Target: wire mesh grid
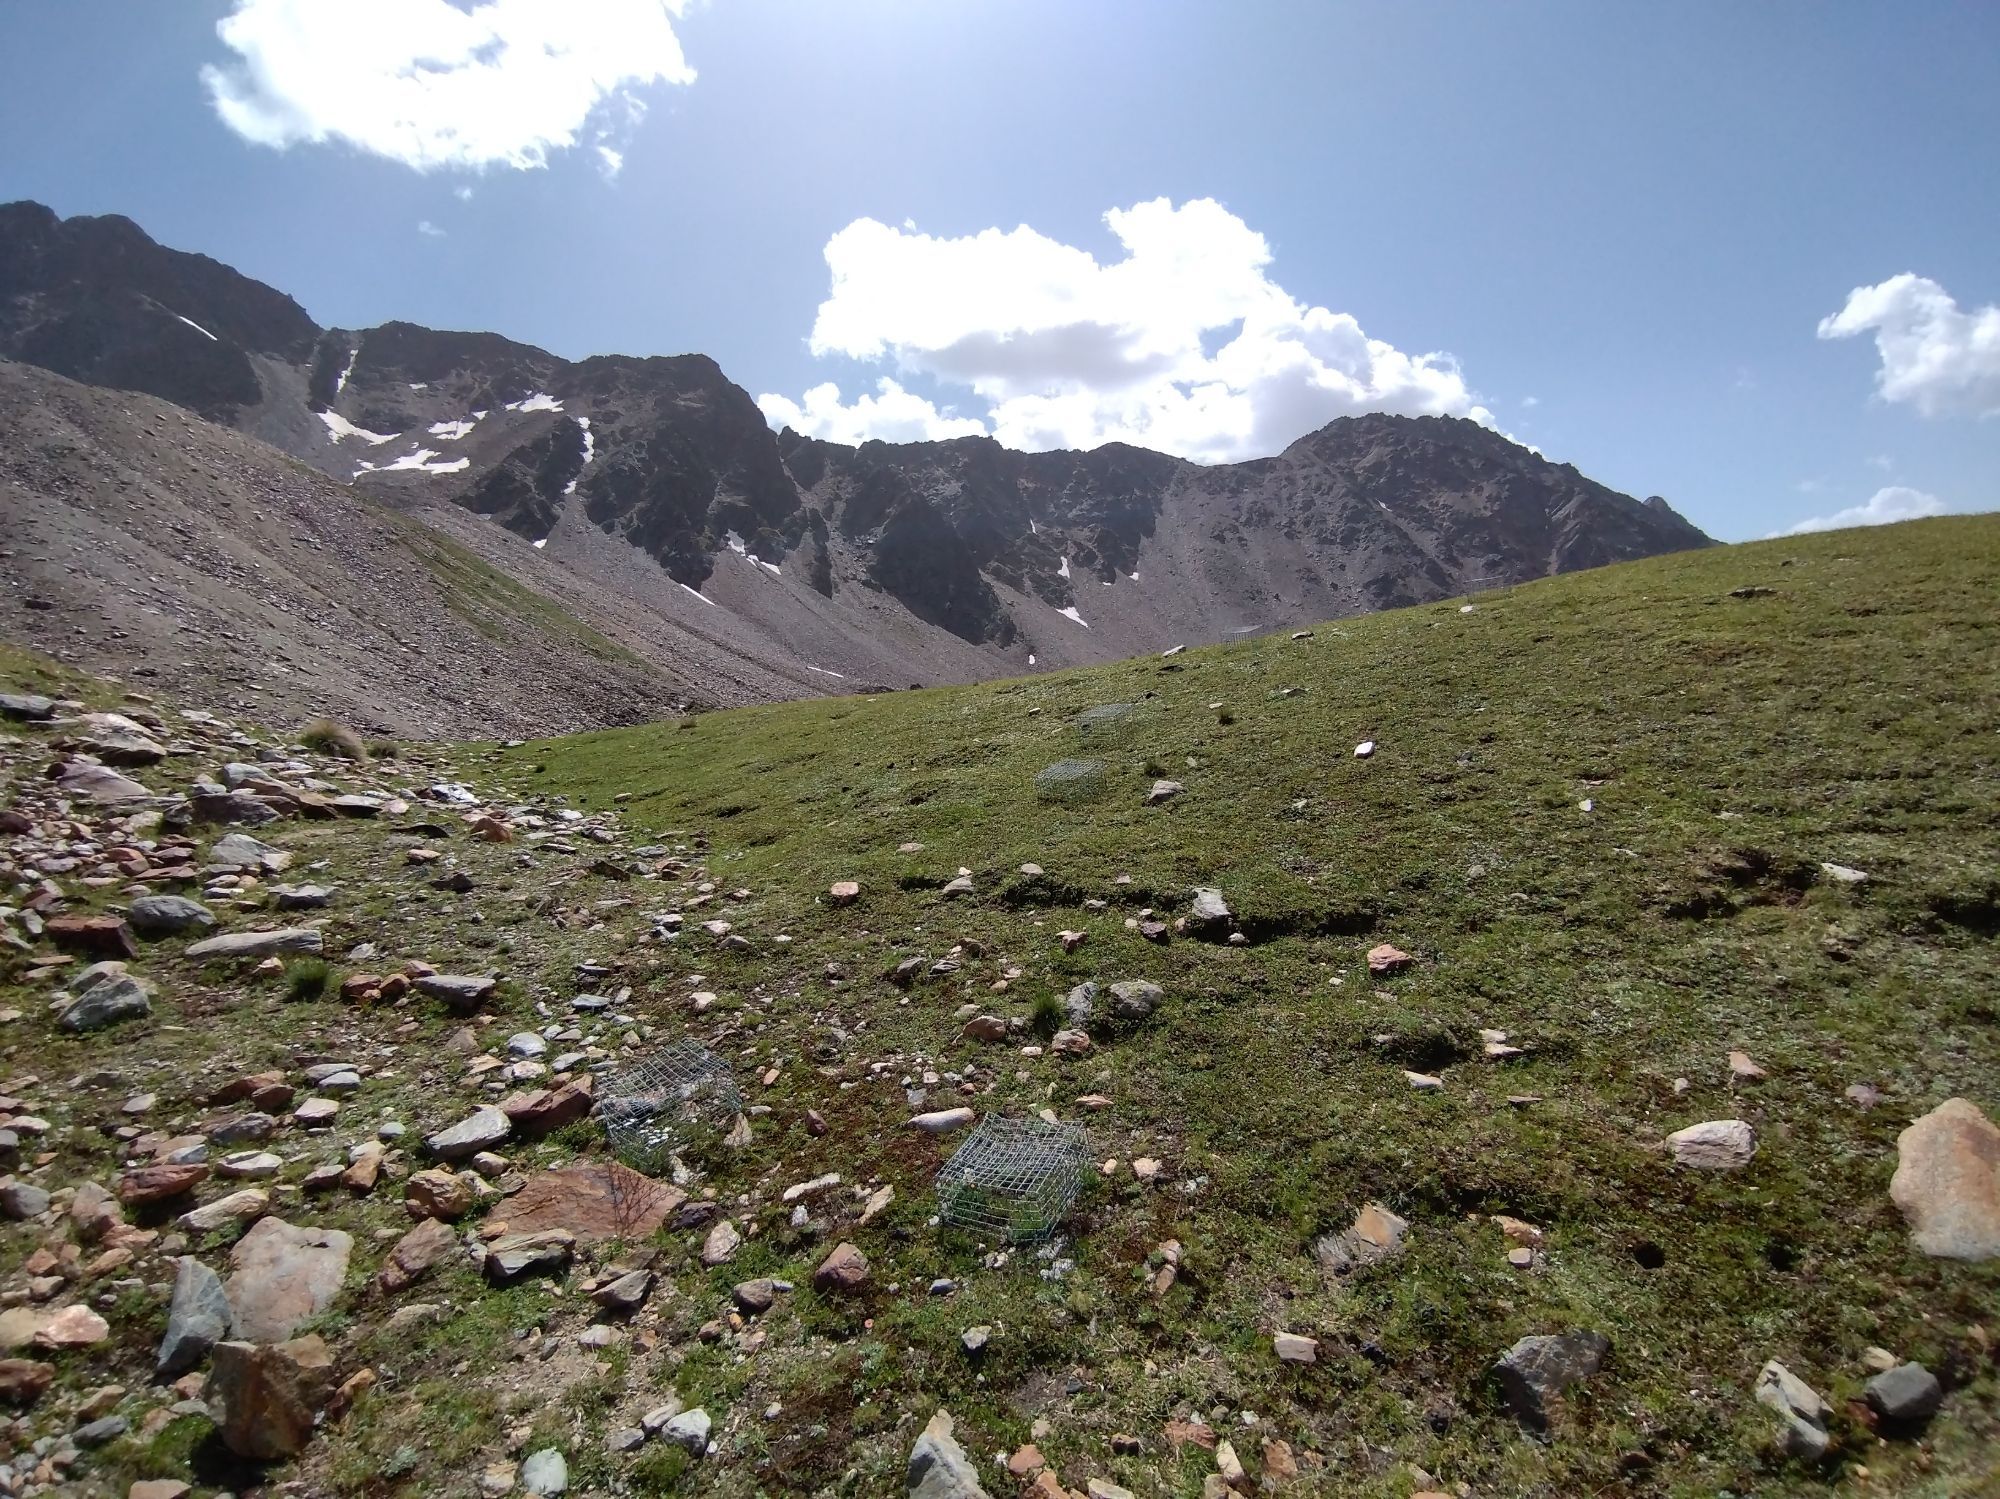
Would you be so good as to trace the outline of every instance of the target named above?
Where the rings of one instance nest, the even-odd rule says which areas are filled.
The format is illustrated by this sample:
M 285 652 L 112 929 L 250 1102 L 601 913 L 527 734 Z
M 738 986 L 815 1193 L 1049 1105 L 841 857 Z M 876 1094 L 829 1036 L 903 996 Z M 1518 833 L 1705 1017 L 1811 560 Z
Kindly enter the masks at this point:
M 1086 1162 L 1086 1139 L 1080 1125 L 987 1116 L 941 1169 L 937 1181 L 941 1218 L 956 1227 L 1018 1243 L 1042 1238 L 1052 1233 L 1073 1206 L 1080 1191 Z
M 742 1110 L 741 1096 L 727 1062 L 697 1041 L 683 1040 L 661 1048 L 609 1078 L 599 1092 L 595 1109 L 615 1155 L 629 1166 L 655 1176 L 667 1171 L 673 1154 L 698 1131 L 726 1128 Z

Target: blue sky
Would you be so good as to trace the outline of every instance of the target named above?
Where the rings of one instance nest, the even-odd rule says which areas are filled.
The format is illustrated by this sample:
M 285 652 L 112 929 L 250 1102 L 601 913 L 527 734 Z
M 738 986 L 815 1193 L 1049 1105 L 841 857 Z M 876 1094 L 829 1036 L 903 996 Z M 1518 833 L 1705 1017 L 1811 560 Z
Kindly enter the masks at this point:
M 1713 535 L 1740 540 L 1860 507 L 1878 516 L 2000 507 L 2000 200 L 1984 162 L 2000 137 L 2000 6 L 1227 3 L 926 0 L 591 0 L 320 0 L 11 0 L 0 20 L 0 198 L 34 197 L 65 213 L 124 212 L 165 243 L 206 252 L 293 294 L 321 324 L 360 327 L 394 318 L 500 332 L 566 354 L 707 352 L 774 414 L 841 438 L 982 429 L 1028 444 L 1130 437 L 1211 460 L 1273 450 L 1334 415 L 1365 409 L 1470 413 L 1621 490 L 1663 494 Z M 399 93 L 413 51 L 437 88 Z

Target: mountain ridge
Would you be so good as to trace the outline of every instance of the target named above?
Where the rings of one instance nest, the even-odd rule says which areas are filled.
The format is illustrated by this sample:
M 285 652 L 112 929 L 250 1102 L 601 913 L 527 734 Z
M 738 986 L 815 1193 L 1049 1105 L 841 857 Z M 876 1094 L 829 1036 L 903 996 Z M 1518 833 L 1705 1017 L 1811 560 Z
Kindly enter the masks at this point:
M 1662 500 L 1635 500 L 1462 418 L 1340 417 L 1268 458 L 1211 466 L 1124 444 L 1028 454 L 983 437 L 849 446 L 770 427 L 753 401 L 708 355 L 597 355 L 575 362 L 495 333 L 436 330 L 399 320 L 360 330 L 319 327 L 295 300 L 212 259 L 159 246 L 128 218 L 60 218 L 40 204 L 0 206 L 0 355 L 97 386 L 148 393 L 255 438 L 396 510 L 459 509 L 519 539 L 481 548 L 505 570 L 520 546 L 559 553 L 594 587 L 610 569 L 647 609 L 673 594 L 728 611 L 741 650 L 794 649 L 802 639 L 825 642 L 830 659 L 798 661 L 829 680 L 953 681 L 1084 663 L 1313 623 L 1711 542 Z M 641 555 L 659 576 L 628 570 L 619 547 Z

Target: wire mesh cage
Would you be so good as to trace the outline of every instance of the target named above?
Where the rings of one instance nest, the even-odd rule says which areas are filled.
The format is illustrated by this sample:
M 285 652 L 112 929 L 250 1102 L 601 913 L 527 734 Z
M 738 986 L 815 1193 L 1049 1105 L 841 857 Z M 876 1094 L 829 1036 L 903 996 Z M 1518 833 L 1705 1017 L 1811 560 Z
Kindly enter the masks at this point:
M 673 1154 L 699 1133 L 728 1128 L 742 1110 L 741 1096 L 727 1062 L 698 1042 L 684 1039 L 657 1050 L 607 1079 L 598 1094 L 595 1113 L 602 1122 L 614 1154 L 627 1165 L 653 1176 L 667 1171 Z
M 1062 759 L 1037 772 L 1034 781 L 1039 798 L 1046 801 L 1073 802 L 1088 800 L 1101 794 L 1108 786 L 1108 769 L 1103 761 L 1087 759 Z
M 1139 726 L 1137 705 L 1126 703 L 1113 703 L 1096 706 L 1082 711 L 1071 721 L 1076 732 L 1084 742 L 1098 744 L 1119 743 L 1128 740 Z
M 1086 1139 L 1080 1125 L 987 1116 L 941 1169 L 937 1181 L 941 1218 L 952 1226 L 1018 1243 L 1040 1239 L 1052 1233 L 1073 1206 L 1080 1191 L 1086 1165 Z

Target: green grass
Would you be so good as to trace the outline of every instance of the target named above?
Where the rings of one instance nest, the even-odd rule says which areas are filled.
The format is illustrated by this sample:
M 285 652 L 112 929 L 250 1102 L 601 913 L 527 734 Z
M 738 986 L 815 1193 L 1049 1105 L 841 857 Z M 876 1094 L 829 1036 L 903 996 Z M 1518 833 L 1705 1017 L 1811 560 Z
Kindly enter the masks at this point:
M 2000 616 L 2000 520 L 1947 520 L 1672 557 L 1318 630 L 1018 681 L 751 709 L 518 747 L 413 745 L 363 774 L 413 784 L 460 776 L 488 792 L 604 813 L 689 861 L 685 879 L 603 879 L 587 840 L 571 854 L 450 836 L 476 894 L 442 895 L 376 823 L 292 822 L 261 830 L 340 894 L 325 913 L 327 949 L 505 975 L 487 1044 L 562 1012 L 581 961 L 609 962 L 656 1038 L 696 1035 L 728 1056 L 758 1116 L 750 1148 L 687 1153 L 750 1236 L 732 1265 L 703 1269 L 698 1230 L 602 1253 L 650 1257 L 661 1282 L 645 1315 L 658 1346 L 580 1357 L 586 1298 L 537 1283 L 495 1292 L 452 1263 L 402 1297 L 445 1310 L 392 1337 L 368 1283 L 406 1219 L 396 1185 L 286 1209 L 356 1237 L 348 1290 L 321 1323 L 346 1371 L 372 1364 L 385 1382 L 286 1475 L 314 1493 L 463 1493 L 520 1429 L 566 1450 L 573 1490 L 716 1496 L 896 1493 L 916 1430 L 942 1404 L 998 1496 L 992 1458 L 1049 1421 L 1040 1446 L 1073 1488 L 1102 1475 L 1147 1496 L 1198 1494 L 1208 1455 L 1165 1446 L 1169 1418 L 1216 1418 L 1254 1465 L 1262 1434 L 1290 1442 L 1308 1471 L 1295 1493 L 1405 1499 L 1411 1463 L 1482 1496 L 1800 1494 L 1993 1495 L 2000 1269 L 1922 1259 L 1886 1196 L 1899 1129 L 1954 1093 L 2000 1117 Z M 0 1032 L 6 1075 L 113 1080 L 58 1097 L 49 1179 L 112 1178 L 118 1100 L 142 1086 L 162 1095 L 148 1128 L 193 1124 L 217 1081 L 312 1056 L 375 1059 L 336 1132 L 288 1145 L 287 1184 L 389 1116 L 421 1135 L 479 1098 L 444 1045 L 459 1023 L 431 1006 L 288 1005 L 288 987 L 185 962 L 171 942 L 148 944 L 137 966 L 160 986 L 153 1020 L 73 1038 L 46 1021 L 46 987 L 4 995 L 26 1018 Z M 935 1172 L 958 1142 L 908 1131 L 904 1083 L 928 1070 L 972 1078 L 969 1098 L 941 1078 L 924 1105 L 1079 1118 L 1113 1175 L 1093 1180 L 1058 1242 L 987 1267 L 988 1243 L 936 1225 Z M 1611 1359 L 1538 1442 L 1500 1413 L 1489 1366 L 1516 1337 L 1576 1325 L 1611 1336 Z M 896 1198 L 867 1228 L 835 1215 L 874 1267 L 854 1296 L 810 1288 L 829 1243 L 793 1227 L 779 1189 L 828 1171 Z M 1876 1444 L 1854 1412 L 1871 1343 L 1950 1372 L 1957 1386 L 1924 1443 Z M 1839 1454 L 1823 1473 L 1775 1461 L 1751 1382 L 1777 1356 L 1834 1403 Z M 1032 1056 L 1077 982 L 1153 978 L 1168 997 L 1150 1021 L 1099 1030 L 1086 1057 Z M 626 1459 L 602 1445 L 671 1390 L 714 1416 L 723 1452 L 698 1464 L 657 1446 Z M 1413 1223 L 1405 1255 L 1330 1284 L 1311 1244 L 1378 1199 Z M 1658 1143 L 1682 1124 L 1734 1115 L 1756 1123 L 1763 1149 L 1742 1174 L 1701 1178 L 1671 1167 Z M 64 1389 L 146 1384 L 161 1306 L 113 1312 L 115 1353 L 64 1366 Z M 698 1337 L 750 1275 L 791 1280 L 752 1355 Z M 1147 941 L 1126 921 L 1185 913 L 1195 885 L 1221 888 L 1246 942 Z M 118 693 L 19 653 L 0 652 L 0 682 L 116 706 Z M 171 1464 L 207 1427 L 182 1424 L 91 1471 L 105 1482 Z M 604 1148 L 593 1124 L 505 1149 L 524 1173 Z M 1527 1274 L 1508 1267 L 1494 1212 L 1540 1224 L 1545 1257 Z M 1062 759 L 1103 762 L 1087 799 L 1046 799 L 1035 776 Z M 964 1006 L 1030 1023 L 1009 1043 L 960 1042 Z M 1314 1367 L 1278 1365 L 1269 1336 L 1286 1329 L 1321 1339 Z M 1371 981 L 1364 953 L 1389 940 L 1420 959 L 1407 974 Z M 689 932 L 672 946 L 639 942 L 651 911 L 684 907 Z M 958 970 L 902 990 L 882 975 L 957 950 Z M 1728 1050 L 1747 1050 L 1770 1077 L 1732 1090 Z M 697 930 L 718 913 L 752 944 L 736 955 Z M 1151 1290 L 1165 1239 L 1183 1246 L 1174 1287 Z M 1481 1029 L 1505 1029 L 1524 1057 L 1484 1060 Z M 1820 878 L 1822 860 L 1868 870 L 1858 888 Z M 1160 808 L 1141 804 L 1162 773 L 1188 789 Z M 567 1341 L 559 1358 L 526 1357 L 531 1331 Z M 1842 1097 L 1864 1079 L 1885 1094 L 1871 1113 Z M 977 1361 L 959 1343 L 971 1324 L 995 1329 Z M 1412 1092 L 1403 1069 L 1441 1074 L 1442 1093 Z M 825 887 L 851 877 L 861 900 L 835 908 Z M 1158 1187 L 1133 1179 L 1137 1156 L 1164 1163 Z M 974 893 L 941 894 L 963 865 Z M 27 1251 L 0 1235 L 0 1268 Z
M 1749 1387 L 1762 1360 L 1778 1356 L 1839 1406 L 1859 1393 L 1866 1344 L 1976 1372 L 1919 1468 L 1907 1447 L 1877 1449 L 1844 1409 L 1836 1433 L 1888 1492 L 1959 1494 L 1995 1451 L 1994 1379 L 1969 1327 L 1992 1322 L 2000 1269 L 1929 1261 L 1913 1253 L 1886 1191 L 1900 1126 L 1957 1093 L 1999 1115 L 2000 739 L 2000 522 L 1966 518 L 1678 556 L 1330 626 L 1303 643 L 1276 637 L 1115 666 L 956 689 L 787 704 L 534 744 L 490 759 L 529 785 L 658 833 L 707 833 L 713 879 L 757 891 L 745 959 L 685 939 L 682 963 L 725 992 L 775 995 L 773 1055 L 804 1044 L 818 1006 L 871 1026 L 840 1060 L 910 1053 L 990 1067 L 996 1088 L 979 1106 L 1025 1110 L 1104 1090 L 1117 1106 L 1089 1121 L 1099 1156 L 1152 1154 L 1195 1193 L 1122 1186 L 1072 1246 L 1095 1333 L 1064 1321 L 1049 1355 L 1087 1364 L 1098 1414 L 1068 1424 L 1094 1468 L 1157 1487 L 1156 1459 L 1111 1459 L 1089 1430 L 1152 1430 L 1173 1410 L 1247 1404 L 1297 1447 L 1337 1457 L 1365 1441 L 1483 1492 L 1810 1493 L 1819 1476 L 1771 1463 Z M 1049 998 L 1084 979 L 1155 978 L 1170 996 L 1155 1020 L 1069 1064 L 956 1042 L 960 1001 L 1047 1021 Z M 1575 1325 L 1605 1330 L 1614 1353 L 1543 1445 L 1498 1414 L 1487 1367 L 1517 1336 Z M 1026 1435 L 943 1340 L 903 1351 L 896 1404 L 941 1400 L 972 1420 L 969 1448 L 1001 1447 Z M 1321 1281 L 1309 1244 L 1376 1198 L 1413 1220 L 1410 1251 L 1336 1289 Z M 1746 1172 L 1717 1179 L 1674 1169 L 1658 1142 L 1683 1124 L 1736 1115 L 1757 1124 L 1763 1150 Z M 1145 943 L 1123 925 L 1141 906 L 1183 912 L 1195 884 L 1222 888 L 1248 944 Z M 903 998 L 874 975 L 966 937 L 989 955 Z M 876 1091 L 866 1116 L 806 1070 L 782 1102 L 840 1110 L 860 1129 L 888 1129 L 901 1101 Z M 1044 800 L 1036 773 L 1079 754 L 1105 761 L 1104 788 L 1087 803 Z M 1170 1235 L 1188 1246 L 1180 1284 L 1157 1306 L 1135 1288 L 1145 1251 Z M 1487 1213 L 1528 1217 L 1549 1233 L 1538 1268 L 1511 1271 Z M 1319 1336 L 1328 1357 L 1303 1372 L 1277 1366 L 1267 1340 L 1287 1327 Z M 1414 972 L 1374 983 L 1361 959 L 1380 940 L 1418 955 Z M 890 1275 L 953 1262 L 917 1227 Z M 1729 1049 L 1748 1050 L 1770 1080 L 1732 1091 Z M 863 883 L 859 905 L 836 910 L 816 898 L 842 877 Z M 1505 1064 L 1480 1057 L 1488 1026 L 1528 1050 Z M 1163 808 L 1140 804 L 1161 771 L 1188 787 Z M 1868 870 L 1858 889 L 1816 876 L 1822 860 Z M 946 904 L 936 892 L 964 864 L 976 894 Z M 816 970 L 832 959 L 855 983 L 830 1000 Z M 1396 1493 L 1350 1469 L 1327 1492 Z M 1865 1079 L 1888 1101 L 1863 1113 L 1842 1092 Z M 1412 1092 L 1402 1069 L 1443 1073 L 1442 1094 Z M 849 1139 L 861 1165 L 893 1170 L 887 1151 Z M 1054 941 L 1065 925 L 1091 934 L 1073 956 Z M 1005 964 L 1026 970 L 1001 996 L 989 988 Z M 1017 1311 L 1045 1298 L 1025 1283 L 1008 1298 Z

